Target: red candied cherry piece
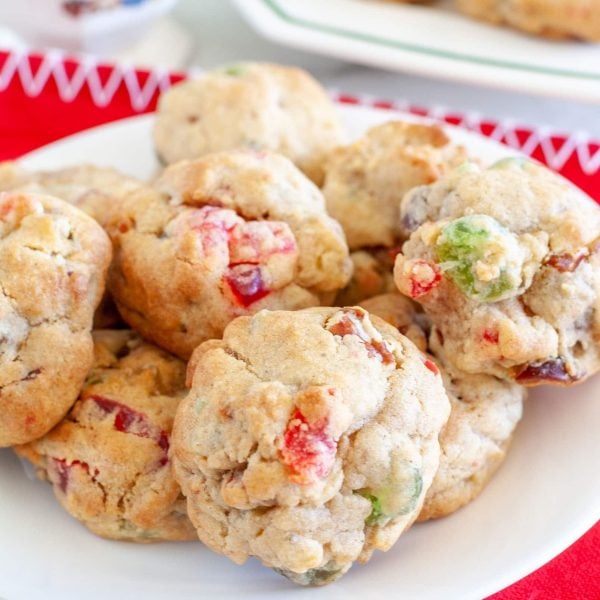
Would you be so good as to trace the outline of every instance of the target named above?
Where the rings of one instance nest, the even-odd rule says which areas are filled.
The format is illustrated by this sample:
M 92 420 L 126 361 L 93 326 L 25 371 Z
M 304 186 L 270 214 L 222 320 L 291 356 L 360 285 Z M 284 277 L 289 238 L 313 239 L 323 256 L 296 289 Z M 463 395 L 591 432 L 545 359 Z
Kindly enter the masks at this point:
M 574 255 L 570 253 L 564 253 L 559 255 L 555 254 L 551 255 L 546 261 L 546 264 L 552 267 L 562 273 L 567 272 L 574 272 L 585 258 L 589 255 L 587 248 L 581 250 Z
M 427 358 L 425 358 L 423 362 L 427 369 L 431 371 L 434 375 L 438 375 L 439 373 L 439 369 L 435 362 Z
M 14 208 L 14 201 L 7 195 L 2 194 L 0 197 L 0 220 L 5 220 L 10 214 Z
M 347 335 L 356 335 L 364 344 L 370 357 L 379 357 L 384 364 L 395 364 L 395 357 L 388 347 L 384 340 L 373 340 L 365 330 L 362 323 L 365 313 L 354 309 L 349 309 L 344 311 L 344 315 L 334 324 L 327 329 L 334 335 L 344 336 Z
M 93 395 L 86 398 L 93 401 L 103 411 L 108 414 L 116 413 L 114 419 L 114 427 L 117 431 L 134 435 L 154 440 L 164 453 L 164 456 L 160 459 L 159 464 L 163 467 L 168 461 L 169 439 L 168 433 L 149 423 L 146 415 L 132 409 L 125 405 L 105 397 L 97 395 Z
M 263 279 L 261 267 L 257 265 L 241 263 L 231 267 L 225 275 L 224 279 L 237 303 L 244 307 L 247 307 L 268 295 L 270 291 L 267 287 Z
M 498 344 L 499 340 L 499 332 L 495 329 L 485 329 L 482 335 L 482 339 L 486 342 L 492 344 Z
M 229 242 L 229 237 L 232 231 L 237 224 L 243 221 L 234 211 L 213 206 L 206 205 L 190 213 L 187 218 L 188 225 L 191 230 L 197 232 L 200 236 L 204 250 L 210 249 L 220 245 L 226 246 Z
M 53 470 L 59 480 L 54 482 L 64 494 L 66 493 L 69 481 L 70 473 L 71 469 L 76 466 L 82 468 L 87 473 L 89 473 L 89 466 L 87 463 L 77 460 L 73 461 L 69 463 L 64 459 L 52 458 Z
M 440 283 L 442 276 L 440 271 L 436 264 L 421 260 L 412 262 L 409 275 L 410 289 L 410 296 L 413 298 L 418 298 L 427 294 Z
M 229 239 L 230 267 L 239 264 L 265 264 L 270 257 L 276 254 L 289 254 L 297 251 L 297 246 L 291 231 L 286 223 L 263 221 L 252 221 L 238 224 L 231 232 Z
M 282 462 L 288 467 L 290 480 L 301 485 L 309 484 L 327 476 L 333 467 L 337 446 L 337 442 L 327 433 L 328 419 L 321 419 L 313 423 L 309 423 L 303 414 L 296 407 L 285 430 L 281 452 Z

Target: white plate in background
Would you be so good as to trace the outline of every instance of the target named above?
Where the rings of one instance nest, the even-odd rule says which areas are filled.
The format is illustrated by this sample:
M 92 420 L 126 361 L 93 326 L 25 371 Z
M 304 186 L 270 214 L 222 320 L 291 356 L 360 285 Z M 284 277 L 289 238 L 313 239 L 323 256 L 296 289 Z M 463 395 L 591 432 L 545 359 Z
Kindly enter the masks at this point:
M 600 99 L 600 45 L 567 40 L 555 41 L 531 36 L 518 31 L 473 20 L 451 9 L 449 0 L 433 6 L 366 0 L 233 0 L 236 6 L 254 28 L 266 37 L 279 43 L 367 65 L 428 76 L 598 103 Z
M 253 560 L 241 567 L 195 543 L 140 545 L 100 540 L 62 510 L 48 484 L 29 479 L 13 452 L 0 449 L 0 597 L 9 600 L 114 600 L 140 598 L 147 600 L 196 600 L 212 596 L 220 599 L 271 600 L 284 598 L 330 600 L 402 598 L 424 600 L 479 600 L 519 579 L 547 561 L 571 544 L 600 518 L 600 480 L 596 461 L 600 453 L 600 376 L 574 388 L 539 388 L 532 393 L 505 464 L 477 500 L 448 518 L 413 526 L 387 554 L 377 553 L 367 566 L 355 566 L 342 580 L 322 589 L 299 589 Z M 56 168 L 87 161 L 116 167 L 138 177 L 151 177 L 158 167 L 151 144 L 152 116 L 142 116 L 95 128 L 52 144 L 29 155 L 23 162 L 29 168 Z M 487 163 L 515 153 L 492 141 L 457 128 L 445 128 L 452 138 Z M 391 112 L 341 105 L 342 115 L 355 137 L 371 125 L 399 116 Z

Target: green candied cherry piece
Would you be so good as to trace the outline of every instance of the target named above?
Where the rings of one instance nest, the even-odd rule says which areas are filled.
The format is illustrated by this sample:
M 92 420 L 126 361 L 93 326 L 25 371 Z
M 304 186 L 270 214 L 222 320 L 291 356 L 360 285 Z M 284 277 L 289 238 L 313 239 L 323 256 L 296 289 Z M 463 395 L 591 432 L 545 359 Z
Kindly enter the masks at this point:
M 309 586 L 321 586 L 331 583 L 336 580 L 344 574 L 344 569 L 335 564 L 332 560 L 322 567 L 311 569 L 303 573 L 297 573 L 283 569 L 274 568 L 275 571 L 281 575 L 300 585 Z
M 234 64 L 223 67 L 222 71 L 227 75 L 234 77 L 238 77 L 242 76 L 246 73 L 247 67 L 245 64 Z
M 493 169 L 506 169 L 515 166 L 523 169 L 532 164 L 531 161 L 526 158 L 522 157 L 506 157 L 495 162 L 488 168 Z
M 517 295 L 521 282 L 521 275 L 524 259 L 524 253 L 516 237 L 506 228 L 494 219 L 486 215 L 470 215 L 455 220 L 446 226 L 436 241 L 435 252 L 441 268 L 468 297 L 479 302 L 493 302 Z
M 371 502 L 372 509 L 365 521 L 366 525 L 371 526 L 384 525 L 392 519 L 398 516 L 407 514 L 414 510 L 422 492 L 423 486 L 422 476 L 419 470 L 411 466 L 403 470 L 402 475 L 391 482 L 377 489 L 365 488 L 355 492 Z

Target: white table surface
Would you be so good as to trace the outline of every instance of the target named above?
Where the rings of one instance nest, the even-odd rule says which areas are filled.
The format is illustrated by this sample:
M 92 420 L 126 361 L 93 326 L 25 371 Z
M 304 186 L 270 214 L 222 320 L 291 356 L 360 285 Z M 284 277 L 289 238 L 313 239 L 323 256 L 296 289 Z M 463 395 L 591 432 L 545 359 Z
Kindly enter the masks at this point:
M 240 16 L 229 0 L 180 0 L 174 14 L 179 23 L 194 36 L 193 64 L 203 68 L 209 68 L 223 63 L 244 59 L 265 60 L 294 64 L 308 69 L 328 87 L 352 94 L 368 94 L 381 99 L 392 100 L 401 99 L 425 107 L 441 106 L 461 112 L 472 112 L 495 119 L 510 119 L 528 125 L 547 126 L 559 132 L 585 132 L 600 139 L 600 106 L 516 93 L 385 71 L 353 64 L 277 45 L 260 37 Z

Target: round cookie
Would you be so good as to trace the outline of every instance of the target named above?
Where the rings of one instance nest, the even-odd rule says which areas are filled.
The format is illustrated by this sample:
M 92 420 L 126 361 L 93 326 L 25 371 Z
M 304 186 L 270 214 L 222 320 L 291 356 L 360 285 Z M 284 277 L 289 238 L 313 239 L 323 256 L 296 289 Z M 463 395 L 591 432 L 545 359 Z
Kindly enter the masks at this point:
M 195 531 L 186 514 L 185 501 L 174 478 L 168 456 L 172 423 L 179 402 L 185 394 L 185 363 L 143 341 L 131 331 L 94 331 L 95 348 L 95 362 L 81 391 L 79 398 L 65 419 L 44 437 L 29 444 L 17 447 L 16 452 L 36 465 L 39 477 L 52 483 L 57 499 L 68 512 L 96 534 L 106 538 L 143 542 L 196 539 Z
M 464 13 L 477 18 L 495 23 L 505 24 L 532 34 L 558 38 L 572 38 L 600 42 L 600 11 L 596 0 L 457 0 L 457 7 Z
M 337 306 L 352 306 L 368 298 L 396 290 L 393 275 L 394 262 L 398 249 L 375 248 L 352 251 L 350 256 L 353 266 L 352 276 L 348 285 L 339 292 L 333 304 Z
M 240 564 L 252 555 L 298 584 L 323 585 L 341 577 L 356 560 L 366 563 L 375 549 L 388 550 L 417 517 L 440 460 L 438 434 L 448 418 L 449 405 L 440 378 L 426 367 L 424 355 L 394 328 L 359 308 L 314 308 L 295 312 L 265 311 L 235 320 L 226 329 L 222 340 L 209 340 L 196 350 L 187 369 L 191 390 L 178 409 L 173 432 L 172 457 L 176 475 L 188 500 L 188 511 L 202 542 Z
M 46 194 L 58 197 L 82 210 L 104 226 L 109 219 L 112 209 L 119 203 L 124 196 L 139 188 L 143 185 L 140 181 L 121 173 L 117 170 L 109 167 L 103 167 L 87 164 L 50 171 L 29 172 L 5 162 L 5 170 L 0 163 L 0 189 L 16 189 L 20 191 Z
M 415 230 L 396 259 L 395 280 L 401 292 L 419 302 L 443 336 L 443 352 L 457 369 L 471 373 L 485 373 L 527 385 L 549 383 L 569 385 L 585 379 L 600 369 L 600 208 L 579 190 L 541 166 L 521 159 L 507 159 L 483 171 L 474 164 L 466 164 L 432 185 L 414 189 L 402 200 L 403 221 Z
M 103 294 L 106 274 L 111 256 L 110 242 L 101 227 L 90 217 L 59 199 L 35 194 L 4 192 L 0 196 L 0 447 L 28 442 L 43 435 L 63 417 L 73 403 L 92 363 L 93 345 L 90 334 L 94 312 Z
M 328 300 L 349 281 L 351 268 L 347 247 L 340 226 L 326 214 L 322 196 L 317 187 L 281 155 L 238 151 L 208 155 L 195 161 L 185 161 L 167 168 L 155 183 L 155 188 L 132 194 L 123 202 L 116 220 L 108 227 L 116 250 L 109 286 L 124 319 L 149 339 L 185 359 L 201 341 L 220 337 L 226 325 L 235 317 L 267 308 L 292 310 L 315 305 Z
M 266 63 L 240 63 L 208 72 L 199 78 L 177 84 L 160 97 L 154 132 L 155 147 L 162 161 L 169 164 L 185 159 L 194 159 L 213 152 L 242 148 L 275 152 L 285 155 L 318 184 L 322 183 L 324 158 L 333 147 L 344 142 L 344 134 L 334 106 L 319 83 L 303 70 Z
M 326 164 L 326 175 L 323 192 L 329 214 L 340 222 L 345 232 L 349 246 L 352 250 L 375 246 L 394 247 L 402 238 L 400 226 L 399 208 L 403 195 L 415 186 L 432 183 L 454 166 L 464 162 L 466 155 L 463 148 L 451 144 L 450 140 L 440 127 L 399 121 L 392 121 L 372 128 L 362 138 L 350 145 L 338 148 L 330 154 Z
M 522 415 L 523 402 L 526 395 L 525 388 L 490 375 L 468 374 L 453 369 L 443 355 L 440 333 L 434 329 L 431 334 L 431 349 L 427 348 L 425 333 L 427 324 L 408 299 L 396 293 L 379 296 L 366 301 L 361 305 L 369 312 L 384 319 L 410 338 L 421 350 L 429 350 L 440 369 L 451 406 L 450 416 L 439 437 L 441 449 L 440 464 L 432 484 L 427 493 L 423 507 L 418 517 L 419 521 L 446 516 L 462 507 L 479 495 L 505 458 L 515 429 Z

